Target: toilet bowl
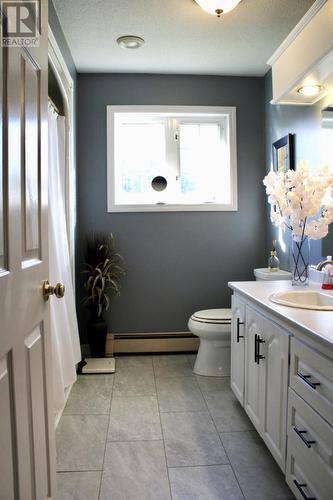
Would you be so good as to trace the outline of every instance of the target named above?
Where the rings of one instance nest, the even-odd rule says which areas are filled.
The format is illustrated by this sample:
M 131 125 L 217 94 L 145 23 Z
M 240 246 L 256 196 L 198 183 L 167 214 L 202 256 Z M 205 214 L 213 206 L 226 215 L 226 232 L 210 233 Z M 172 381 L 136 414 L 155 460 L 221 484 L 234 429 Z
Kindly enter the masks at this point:
M 211 309 L 196 312 L 190 318 L 188 324 L 189 329 L 192 333 L 200 338 L 200 344 L 197 356 L 193 370 L 195 374 L 214 377 L 221 376 L 230 376 L 230 355 L 231 333 L 231 309 Z

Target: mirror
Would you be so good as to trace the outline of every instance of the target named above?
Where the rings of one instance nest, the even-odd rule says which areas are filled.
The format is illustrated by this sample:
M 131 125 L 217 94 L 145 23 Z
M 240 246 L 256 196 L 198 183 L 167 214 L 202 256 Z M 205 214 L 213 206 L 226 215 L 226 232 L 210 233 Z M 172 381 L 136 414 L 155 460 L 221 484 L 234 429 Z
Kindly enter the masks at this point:
M 328 107 L 322 110 L 321 132 L 321 164 L 330 166 L 331 172 L 333 172 L 333 104 Z M 328 235 L 323 239 L 322 244 L 322 253 L 323 257 L 329 255 L 333 255 L 333 224 L 331 224 Z M 333 186 L 332 188 L 332 196 L 333 194 Z

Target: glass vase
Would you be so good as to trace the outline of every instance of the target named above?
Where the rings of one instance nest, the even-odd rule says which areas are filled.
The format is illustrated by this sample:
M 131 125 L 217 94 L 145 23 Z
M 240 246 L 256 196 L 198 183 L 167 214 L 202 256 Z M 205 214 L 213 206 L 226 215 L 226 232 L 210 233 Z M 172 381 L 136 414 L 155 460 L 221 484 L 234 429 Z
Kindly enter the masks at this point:
M 292 281 L 292 285 L 297 286 L 305 286 L 309 285 L 309 272 L 310 250 L 310 243 L 308 237 L 305 237 L 301 239 L 292 239 L 291 254 L 291 263 Z

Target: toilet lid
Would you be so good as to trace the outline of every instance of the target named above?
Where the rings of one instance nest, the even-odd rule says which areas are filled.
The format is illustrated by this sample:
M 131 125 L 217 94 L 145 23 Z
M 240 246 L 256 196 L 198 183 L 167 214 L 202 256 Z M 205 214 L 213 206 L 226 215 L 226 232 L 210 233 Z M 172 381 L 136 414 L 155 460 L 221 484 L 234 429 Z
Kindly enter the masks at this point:
M 199 311 L 193 314 L 192 317 L 193 320 L 208 323 L 224 323 L 231 324 L 231 309 L 210 309 L 206 310 Z

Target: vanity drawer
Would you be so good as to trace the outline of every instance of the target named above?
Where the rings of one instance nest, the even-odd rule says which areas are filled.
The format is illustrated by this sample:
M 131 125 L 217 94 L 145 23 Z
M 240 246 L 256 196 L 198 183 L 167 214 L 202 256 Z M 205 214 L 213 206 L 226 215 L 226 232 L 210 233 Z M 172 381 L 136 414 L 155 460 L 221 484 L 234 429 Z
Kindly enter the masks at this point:
M 290 385 L 295 391 L 298 394 L 333 426 L 333 378 L 332 361 L 293 337 L 291 343 Z
M 333 489 L 333 428 L 323 419 L 300 397 L 291 389 L 289 389 L 288 400 L 288 431 L 287 481 L 297 498 L 304 498 L 308 497 L 323 500 L 331 500 Z M 302 497 L 301 489 L 306 496 Z M 302 488 L 301 484 L 307 484 Z
M 332 490 L 324 492 L 322 487 L 323 483 L 321 481 L 325 480 L 320 473 L 316 475 L 316 482 L 312 481 L 314 476 L 308 463 L 300 456 L 294 453 L 293 448 L 288 448 L 286 476 L 286 481 L 297 500 L 332 500 Z

